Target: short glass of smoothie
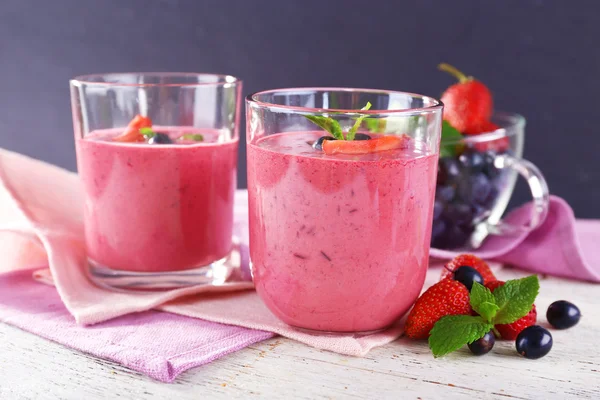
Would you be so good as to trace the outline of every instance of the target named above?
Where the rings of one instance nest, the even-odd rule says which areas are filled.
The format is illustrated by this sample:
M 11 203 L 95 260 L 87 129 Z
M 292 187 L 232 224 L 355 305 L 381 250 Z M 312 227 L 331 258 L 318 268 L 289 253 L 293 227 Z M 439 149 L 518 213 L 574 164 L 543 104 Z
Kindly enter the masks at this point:
M 283 321 L 295 327 L 316 331 L 361 333 L 376 331 L 390 326 L 409 310 L 421 291 L 427 270 L 442 118 L 442 103 L 430 97 L 394 91 L 339 88 L 297 88 L 265 91 L 248 96 L 246 102 L 250 248 L 251 269 L 257 292 L 270 310 Z
M 91 279 L 98 283 L 116 288 L 141 289 L 163 289 L 201 284 L 216 284 L 225 281 L 238 262 L 233 239 L 233 204 L 235 191 L 241 91 L 242 84 L 235 76 L 183 73 L 116 73 L 111 74 L 80 76 L 70 82 L 78 170 L 83 188 L 85 237 Z

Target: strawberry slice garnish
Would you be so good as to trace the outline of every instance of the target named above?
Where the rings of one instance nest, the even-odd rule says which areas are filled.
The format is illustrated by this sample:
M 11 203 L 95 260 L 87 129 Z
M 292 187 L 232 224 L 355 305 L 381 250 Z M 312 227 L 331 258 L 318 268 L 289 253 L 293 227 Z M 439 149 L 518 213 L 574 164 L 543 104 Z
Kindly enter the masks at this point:
M 452 278 L 455 270 L 462 266 L 472 267 L 480 273 L 484 281 L 484 285 L 497 279 L 486 262 L 479 258 L 471 254 L 461 254 L 456 257 L 446 264 L 442 272 L 440 279 Z
M 391 135 L 387 136 L 382 136 L 368 140 L 327 140 L 323 141 L 322 146 L 323 151 L 328 155 L 339 154 L 352 154 L 356 155 L 361 154 L 366 154 L 383 151 L 403 148 L 407 148 L 410 138 L 406 135 Z
M 152 122 L 150 118 L 139 115 L 136 115 L 128 125 L 122 134 L 114 138 L 115 141 L 124 142 L 139 142 L 144 140 L 144 138 L 140 131 L 141 128 L 149 128 L 152 126 Z
M 405 325 L 405 332 L 407 337 L 414 339 L 424 339 L 428 337 L 431 330 L 437 321 L 443 317 L 449 315 L 470 315 L 471 309 L 468 289 L 460 282 L 450 279 L 445 279 L 432 286 L 423 293 L 416 302 L 408 316 Z
M 460 71 L 449 65 L 444 63 L 439 65 L 439 69 L 449 73 L 458 79 L 459 82 L 447 88 L 442 95 L 441 99 L 444 104 L 444 119 L 459 131 L 467 134 L 476 130 L 491 118 L 493 107 L 493 102 L 490 90 L 482 83 L 472 77 L 468 77 Z

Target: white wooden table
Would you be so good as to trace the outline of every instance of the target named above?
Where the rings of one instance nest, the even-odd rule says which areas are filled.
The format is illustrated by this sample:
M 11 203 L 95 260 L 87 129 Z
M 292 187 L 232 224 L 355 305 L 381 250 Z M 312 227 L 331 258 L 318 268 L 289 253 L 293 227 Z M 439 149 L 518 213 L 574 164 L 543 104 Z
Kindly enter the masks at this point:
M 554 345 L 550 355 L 538 360 L 526 360 L 517 355 L 513 342 L 497 342 L 492 354 L 480 357 L 473 356 L 465 349 L 441 359 L 434 360 L 425 344 L 404 339 L 374 350 L 366 358 L 354 358 L 319 350 L 282 338 L 277 338 L 257 344 L 181 375 L 174 384 L 162 384 L 118 365 L 77 352 L 0 323 L 0 399 L 205 399 L 291 398 L 306 399 L 327 398 L 384 399 L 452 399 L 457 398 L 482 399 L 600 399 L 600 285 L 596 285 L 542 277 L 540 295 L 537 302 L 540 323 L 544 325 L 547 306 L 554 300 L 567 299 L 578 305 L 584 315 L 579 325 L 567 331 L 553 331 Z M 507 279 L 524 275 L 513 270 L 505 269 L 498 273 L 500 278 Z

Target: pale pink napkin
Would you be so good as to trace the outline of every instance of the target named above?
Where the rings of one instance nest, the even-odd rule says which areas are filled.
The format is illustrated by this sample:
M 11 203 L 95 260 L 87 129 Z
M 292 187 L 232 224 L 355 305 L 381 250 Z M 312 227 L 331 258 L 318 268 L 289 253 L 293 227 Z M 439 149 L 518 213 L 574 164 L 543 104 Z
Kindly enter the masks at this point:
M 273 332 L 315 347 L 345 354 L 358 356 L 365 355 L 371 348 L 394 341 L 401 333 L 400 324 L 380 333 L 364 336 L 348 334 L 334 335 L 314 335 L 292 328 L 281 322 L 268 311 L 253 290 L 242 290 L 253 288 L 250 282 L 229 284 L 219 287 L 203 286 L 162 292 L 130 293 L 108 291 L 91 284 L 85 273 L 85 249 L 83 238 L 81 211 L 82 198 L 77 175 L 48 164 L 0 148 L 0 207 L 3 211 L 0 215 L 0 233 L 11 242 L 1 241 L 0 256 L 9 261 L 8 266 L 13 269 L 29 267 L 33 265 L 49 265 L 50 275 L 42 270 L 37 273 L 38 279 L 55 285 L 65 306 L 79 324 L 90 325 L 135 312 L 156 309 L 216 322 Z M 240 191 L 236 200 L 236 231 L 243 243 L 247 238 L 247 207 L 246 192 Z

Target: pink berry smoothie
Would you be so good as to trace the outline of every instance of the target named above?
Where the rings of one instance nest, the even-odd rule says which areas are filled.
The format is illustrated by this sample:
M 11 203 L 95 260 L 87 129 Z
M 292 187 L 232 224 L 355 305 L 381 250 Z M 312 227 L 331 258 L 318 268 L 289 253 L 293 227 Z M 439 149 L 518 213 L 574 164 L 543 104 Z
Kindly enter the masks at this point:
M 236 183 L 237 139 L 220 142 L 218 132 L 183 128 L 155 127 L 156 131 L 168 134 L 176 144 L 121 143 L 112 140 L 124 130 L 108 130 L 96 131 L 76 141 L 78 168 L 85 196 L 84 217 L 88 257 L 93 264 L 118 270 L 142 272 L 161 272 L 191 269 L 207 265 L 226 256 L 232 248 L 233 204 Z M 202 134 L 205 141 L 177 140 L 182 131 L 193 134 Z
M 277 134 L 261 138 L 248 145 L 248 168 L 250 247 L 253 277 L 258 294 L 273 313 L 288 324 L 307 329 L 341 332 L 361 332 L 377 330 L 387 327 L 408 311 L 421 291 L 427 269 L 437 166 L 437 153 L 417 150 L 413 144 L 407 148 L 360 155 L 328 155 L 311 147 L 310 143 L 324 135 L 321 131 Z

